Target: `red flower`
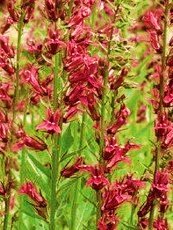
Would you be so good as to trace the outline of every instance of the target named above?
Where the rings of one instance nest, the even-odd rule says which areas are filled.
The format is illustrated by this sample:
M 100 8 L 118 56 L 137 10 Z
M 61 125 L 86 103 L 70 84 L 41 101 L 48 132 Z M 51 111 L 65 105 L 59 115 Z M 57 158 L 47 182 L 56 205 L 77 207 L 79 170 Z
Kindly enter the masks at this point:
M 161 230 L 169 230 L 168 223 L 167 224 L 167 219 L 158 218 L 158 219 L 154 221 L 153 225 L 154 229 Z
M 115 216 L 113 212 L 104 212 L 98 223 L 98 230 L 115 230 L 119 221 L 117 217 Z
M 128 72 L 129 71 L 125 68 L 123 68 L 121 72 L 119 77 L 117 78 L 113 77 L 115 76 L 111 76 L 109 77 L 110 85 L 110 89 L 113 90 L 117 90 L 122 84 L 124 80 L 124 77 L 127 76 Z
M 15 56 L 13 47 L 9 45 L 9 38 L 3 35 L 0 35 L 0 67 L 1 67 L 10 75 L 14 74 L 15 70 L 11 63 L 11 60 L 9 60 Z
M 5 144 L 8 140 L 9 135 L 10 131 L 10 122 L 7 115 L 1 111 L 0 112 L 0 141 L 5 142 Z
M 50 19 L 48 20 L 55 21 L 59 18 L 58 17 L 57 11 L 55 5 L 55 1 L 51 0 L 45 0 L 45 7 L 47 15 L 47 17 Z
M 15 54 L 14 52 L 14 48 L 13 47 L 9 45 L 9 37 L 2 35 L 0 35 L 0 46 L 5 53 L 9 58 L 13 58 Z
M 46 205 L 46 201 L 43 197 L 37 190 L 36 186 L 31 182 L 26 182 L 26 183 L 22 185 L 19 191 L 22 194 L 28 195 L 30 199 L 34 201 L 36 204 L 37 205 L 41 207 L 45 207 Z
M 54 111 L 56 112 L 51 111 L 51 109 L 48 109 L 47 112 L 47 119 L 43 121 L 40 125 L 37 126 L 37 130 L 42 130 L 48 132 L 50 134 L 52 134 L 57 133 L 57 134 L 61 132 L 61 130 L 58 124 L 60 120 L 61 115 L 60 114 L 59 110 Z
M 149 32 L 151 47 L 152 45 L 153 49 L 158 50 L 160 49 L 159 37 L 156 31 L 154 30 L 150 30 L 147 32 Z
M 144 23 L 144 24 L 147 28 L 148 29 L 153 29 L 159 31 L 157 30 L 161 30 L 160 23 L 161 16 L 163 13 L 163 11 L 159 9 L 158 9 L 154 11 L 147 11 L 143 17 L 142 19 Z
M 72 176 L 77 172 L 79 171 L 79 166 L 83 164 L 83 159 L 82 157 L 78 157 L 73 165 L 65 167 L 61 172 L 61 175 L 67 178 L 71 177 Z
M 102 167 L 98 166 L 92 166 L 87 169 L 86 167 L 86 171 L 88 171 L 91 175 L 92 176 L 88 179 L 86 184 L 89 186 L 90 186 L 95 190 L 100 190 L 104 187 L 109 184 L 109 182 L 107 178 L 105 177 L 104 172 Z M 80 166 L 83 167 L 82 170 L 85 170 L 85 166 Z
M 15 8 L 15 6 L 16 0 L 9 0 L 7 4 L 8 11 L 10 15 L 10 17 L 14 20 L 12 21 L 17 22 L 19 19 L 19 14 Z
M 12 151 L 16 152 L 20 150 L 26 146 L 31 148 L 35 150 L 44 151 L 46 148 L 47 150 L 47 145 L 41 140 L 36 139 L 27 135 L 21 128 L 17 133 L 16 135 L 18 139 L 19 137 L 19 141 L 12 146 Z
M 5 196 L 6 192 L 4 186 L 2 182 L 0 182 L 0 194 L 1 196 Z
M 110 134 L 115 134 L 121 126 L 125 124 L 128 116 L 130 115 L 130 110 L 123 104 L 120 109 L 116 114 L 115 116 L 116 118 L 116 123 L 112 125 L 107 129 L 107 133 Z
M 63 118 L 63 122 L 66 123 L 67 122 L 73 117 L 80 111 L 82 110 L 78 109 L 77 104 L 76 106 L 70 107 L 68 107 L 66 112 Z
M 7 108 L 11 108 L 10 107 L 12 103 L 12 100 L 9 94 L 10 86 L 8 83 L 0 83 L 0 100 L 2 100 L 5 104 Z
M 29 52 L 35 55 L 36 55 L 36 57 L 41 54 L 43 45 L 41 43 L 37 43 L 34 41 L 30 39 L 27 39 L 27 47 L 28 45 L 27 49 Z
M 73 13 L 73 14 L 70 19 L 68 24 L 71 28 L 73 26 L 77 26 L 83 22 L 86 17 L 88 17 L 91 13 L 91 9 L 89 7 L 85 6 L 81 6 L 81 7 L 76 9 Z
M 29 21 L 33 16 L 34 12 L 35 0 L 25 0 L 22 5 L 21 8 L 24 10 L 25 14 L 24 22 L 26 23 L 30 22 Z
M 113 211 L 117 209 L 120 204 L 124 202 L 129 200 L 129 199 L 134 197 L 139 189 L 140 188 L 144 186 L 144 185 L 143 181 L 133 179 L 132 176 L 126 176 L 128 177 L 124 177 L 123 180 L 114 183 L 110 185 L 104 190 L 102 195 L 103 203 L 102 208 L 101 208 L 103 212 L 107 210 L 108 211 Z
M 163 148 L 167 148 L 171 146 L 172 146 L 173 142 L 173 124 L 172 122 L 168 120 L 168 118 L 166 114 L 165 114 L 158 116 L 158 119 L 156 120 L 155 127 L 155 131 L 156 135 L 159 139 L 161 142 Z
M 157 171 L 156 175 L 155 180 L 152 187 L 154 192 L 159 194 L 156 195 L 159 197 L 160 197 L 162 193 L 164 193 L 168 191 L 168 184 L 169 182 L 168 177 L 168 173 L 165 171 Z
M 45 43 L 45 45 L 48 51 L 48 55 L 52 54 L 53 55 L 57 53 L 59 49 L 63 48 L 67 47 L 66 46 L 65 42 L 62 41 L 60 37 L 59 30 L 53 30 L 51 27 L 48 31 L 48 38 L 46 38 Z
M 117 163 L 121 162 L 122 161 L 129 161 L 127 157 L 126 158 L 126 153 L 132 149 L 140 148 L 138 147 L 140 146 L 129 142 L 128 141 L 124 147 L 121 147 L 118 145 L 113 137 L 111 137 L 111 138 L 107 140 L 106 146 L 103 155 L 104 160 L 105 158 L 106 164 L 106 168 L 108 171 L 110 170 L 117 165 Z
M 138 212 L 138 216 L 141 217 L 145 216 L 151 209 L 152 206 L 155 199 L 158 199 L 160 203 L 160 212 L 164 213 L 166 210 L 168 206 L 167 194 L 168 188 L 168 173 L 165 171 L 158 171 L 156 174 L 155 180 L 152 185 L 152 187 L 148 195 L 146 202 L 143 204 Z

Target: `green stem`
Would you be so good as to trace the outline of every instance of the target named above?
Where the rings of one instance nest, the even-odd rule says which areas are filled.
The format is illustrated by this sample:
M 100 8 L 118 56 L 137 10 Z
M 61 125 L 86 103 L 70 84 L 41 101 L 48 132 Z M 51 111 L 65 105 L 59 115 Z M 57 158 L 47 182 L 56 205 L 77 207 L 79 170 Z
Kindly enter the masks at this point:
M 55 218 L 57 207 L 57 198 L 56 200 L 57 195 L 56 191 L 59 172 L 59 166 L 60 148 L 60 135 L 54 133 L 53 138 L 52 159 L 51 160 L 51 189 L 50 208 L 50 222 L 49 229 L 51 230 L 55 230 Z M 54 79 L 53 85 L 54 83 L 53 100 L 53 104 L 54 112 L 57 108 L 58 100 L 57 96 L 58 84 L 59 70 L 60 64 L 59 66 L 60 60 L 60 55 L 56 53 L 55 58 Z M 62 121 L 61 124 L 60 126 L 62 126 Z
M 26 157 L 26 150 L 24 149 L 22 149 L 21 154 L 20 170 L 20 185 L 22 185 L 24 181 L 25 177 L 25 173 Z M 25 197 L 21 196 L 19 198 L 19 229 L 22 229 L 22 220 L 23 212 L 22 208 L 23 210 L 23 204 L 24 198 Z M 29 100 L 27 97 L 26 107 L 24 112 L 23 121 L 23 127 L 25 127 L 26 121 L 26 117 L 28 106 Z M 27 95 L 28 97 L 28 94 Z
M 71 225 L 70 230 L 75 230 L 77 217 L 77 203 L 79 196 L 79 190 L 78 192 L 81 182 L 80 177 L 76 182 L 74 186 L 74 193 L 71 211 Z M 85 129 L 86 115 L 84 112 L 82 116 L 82 121 L 81 125 L 80 134 L 79 149 L 81 149 L 83 147 L 84 143 L 84 135 Z

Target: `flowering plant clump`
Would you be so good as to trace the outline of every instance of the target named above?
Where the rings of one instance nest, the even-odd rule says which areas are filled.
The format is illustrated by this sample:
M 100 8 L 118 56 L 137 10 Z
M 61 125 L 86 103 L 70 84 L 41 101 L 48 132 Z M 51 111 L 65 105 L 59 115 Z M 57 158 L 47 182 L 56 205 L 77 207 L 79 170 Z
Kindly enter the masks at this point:
M 173 2 L 169 0 L 159 1 L 141 0 L 46 0 L 42 1 L 30 0 L 0 0 L 0 166 L 0 198 L 1 212 L 0 229 L 22 229 L 79 230 L 87 229 L 108 230 L 143 229 L 171 230 L 173 225 L 172 215 L 173 161 L 172 157 L 173 137 L 173 36 L 172 32 L 173 22 Z

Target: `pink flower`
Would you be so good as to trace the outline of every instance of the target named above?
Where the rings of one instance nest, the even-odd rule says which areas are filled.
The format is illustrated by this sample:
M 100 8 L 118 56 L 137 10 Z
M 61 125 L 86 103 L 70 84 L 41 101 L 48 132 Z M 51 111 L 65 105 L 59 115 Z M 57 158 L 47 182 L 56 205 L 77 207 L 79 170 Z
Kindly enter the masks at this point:
M 50 110 L 52 109 L 48 109 L 47 112 L 47 119 L 43 121 L 40 125 L 38 125 L 36 129 L 38 130 L 42 130 L 48 132 L 50 134 L 52 134 L 57 133 L 57 134 L 61 132 L 61 130 L 58 124 L 60 120 L 61 117 L 60 112 L 61 111 L 57 110 L 54 112 Z
M 21 186 L 19 192 L 19 193 L 24 194 L 28 196 L 30 196 L 28 197 L 36 203 L 36 205 L 37 205 L 41 207 L 45 207 L 46 205 L 46 201 L 43 197 L 37 190 L 36 186 L 31 182 L 27 182 Z

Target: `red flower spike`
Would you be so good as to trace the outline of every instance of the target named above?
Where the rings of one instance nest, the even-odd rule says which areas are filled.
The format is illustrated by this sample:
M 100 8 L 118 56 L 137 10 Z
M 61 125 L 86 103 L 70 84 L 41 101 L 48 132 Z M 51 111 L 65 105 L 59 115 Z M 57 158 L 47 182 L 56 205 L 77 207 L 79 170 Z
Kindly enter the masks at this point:
M 43 197 L 37 190 L 36 186 L 31 182 L 26 182 L 26 183 L 22 185 L 19 191 L 20 194 L 24 194 L 28 196 L 30 196 L 28 197 L 36 203 L 36 205 L 37 205 L 41 207 L 45 207 L 46 205 L 46 201 Z
M 77 172 L 79 171 L 79 166 L 83 165 L 84 161 L 82 157 L 78 157 L 73 165 L 65 167 L 62 171 L 61 169 L 61 175 L 64 177 L 68 178 L 72 176 Z
M 54 134 L 55 133 L 59 134 L 61 131 L 61 130 L 58 124 L 61 117 L 60 112 L 61 111 L 57 110 L 54 112 L 50 110 L 52 109 L 48 109 L 47 112 L 47 119 L 43 121 L 40 125 L 38 125 L 36 129 L 39 130 L 45 131 L 50 134 Z

